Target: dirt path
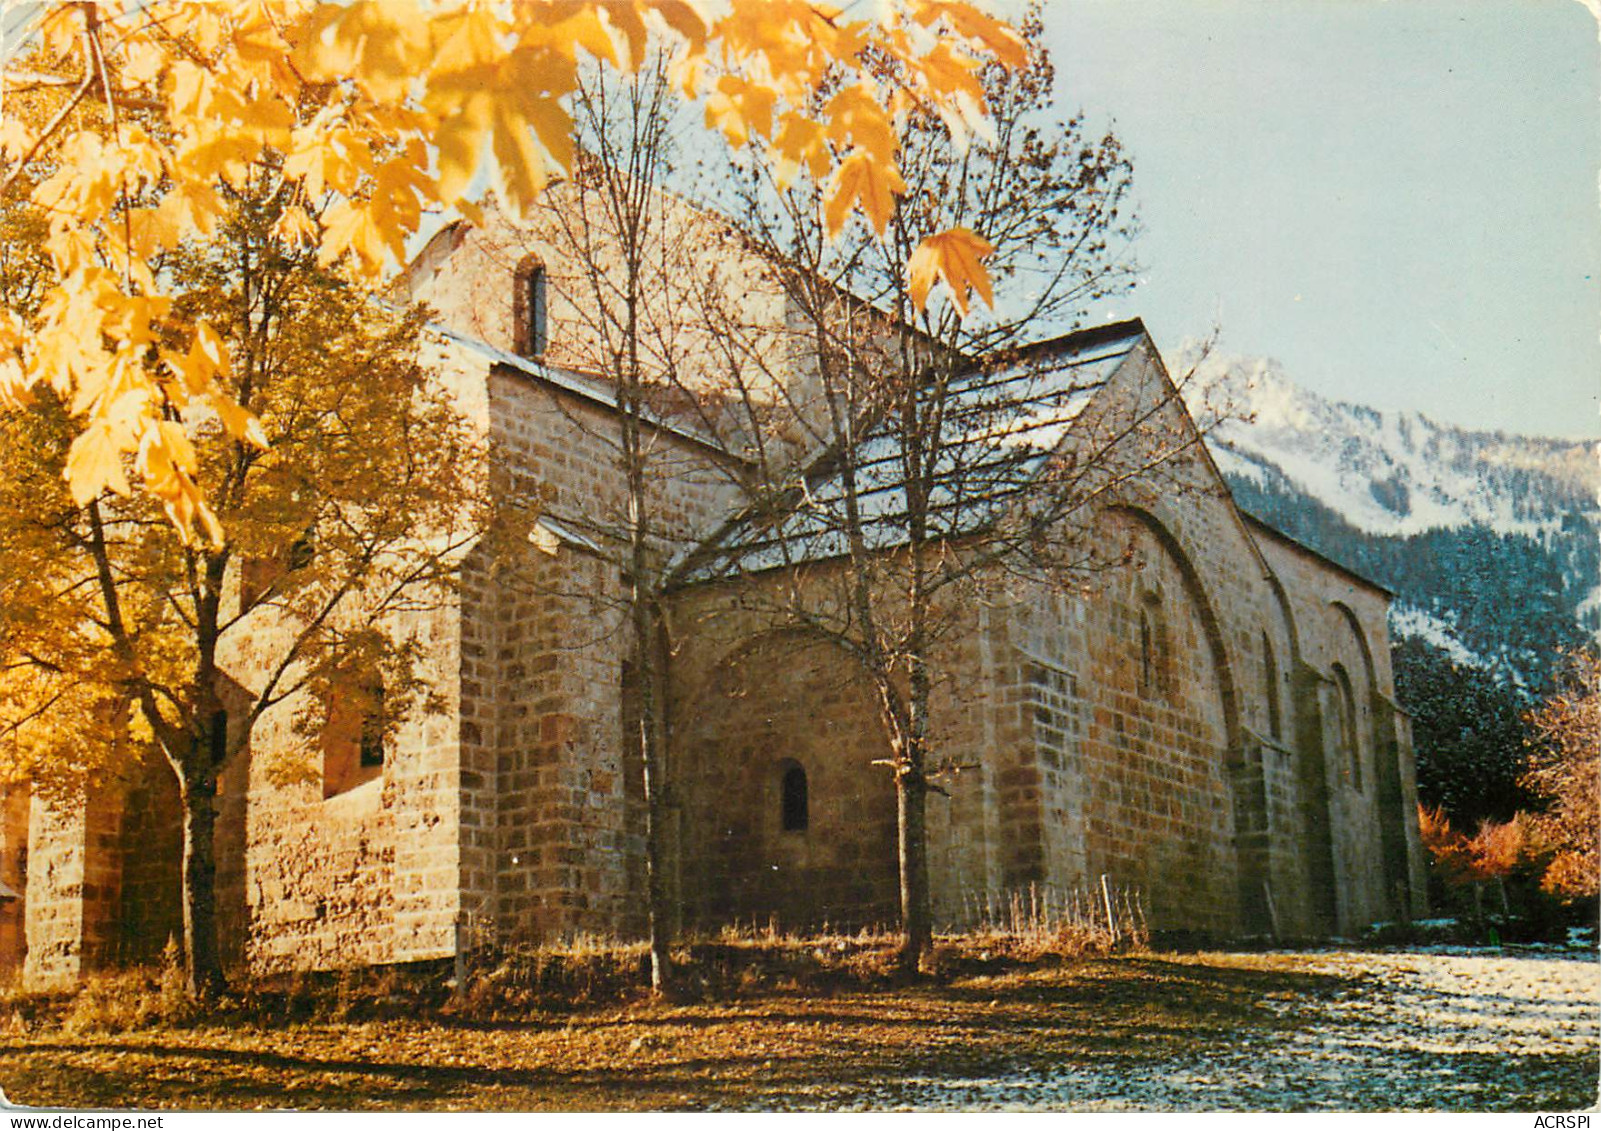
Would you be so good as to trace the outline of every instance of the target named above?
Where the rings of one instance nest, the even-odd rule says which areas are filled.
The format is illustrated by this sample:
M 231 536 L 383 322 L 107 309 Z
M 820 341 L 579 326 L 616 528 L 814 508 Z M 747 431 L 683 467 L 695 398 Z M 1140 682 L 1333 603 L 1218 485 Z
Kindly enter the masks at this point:
M 241 1025 L 98 1034 L 0 1027 L 0 1084 L 14 1102 L 47 1105 L 206 1109 L 281 1108 L 859 1110 L 863 1109 L 1278 1110 L 1571 1110 L 1594 1105 L 1601 1052 L 1601 966 L 1590 956 L 1314 952 L 1136 957 L 992 974 L 971 971 L 942 985 L 818 996 L 780 993 L 729 1002 L 676 1006 L 645 1004 L 495 1026 L 410 1020 L 353 1024 Z

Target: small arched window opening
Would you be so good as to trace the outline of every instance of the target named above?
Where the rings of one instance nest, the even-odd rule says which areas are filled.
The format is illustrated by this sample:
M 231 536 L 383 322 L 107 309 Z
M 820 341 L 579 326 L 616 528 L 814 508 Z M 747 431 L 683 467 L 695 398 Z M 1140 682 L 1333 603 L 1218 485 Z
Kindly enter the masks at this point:
M 542 356 L 548 347 L 548 277 L 543 263 L 534 258 L 529 258 L 519 267 L 516 277 L 516 291 L 514 305 L 517 353 L 533 359 Z
M 1163 695 L 1167 689 L 1167 667 L 1168 663 L 1166 626 L 1159 593 L 1149 592 L 1143 596 L 1139 612 L 1139 691 L 1142 696 Z
M 809 827 L 809 805 L 807 776 L 804 769 L 797 762 L 787 762 L 783 770 L 781 780 L 781 826 L 784 831 L 803 831 Z
M 1264 631 L 1261 637 L 1264 672 L 1264 690 L 1267 708 L 1268 724 L 1270 737 L 1276 740 L 1282 739 L 1282 720 L 1279 693 L 1279 675 L 1274 651 L 1268 634 Z

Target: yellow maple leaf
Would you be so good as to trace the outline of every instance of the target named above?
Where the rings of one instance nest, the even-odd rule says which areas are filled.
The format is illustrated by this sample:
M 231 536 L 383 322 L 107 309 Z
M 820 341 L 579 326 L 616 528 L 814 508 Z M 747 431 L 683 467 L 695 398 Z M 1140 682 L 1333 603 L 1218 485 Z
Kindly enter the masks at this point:
M 273 226 L 275 236 L 292 245 L 313 245 L 318 241 L 319 230 L 315 222 L 304 209 L 296 205 L 291 205 L 285 209 Z
M 180 232 L 193 232 L 207 237 L 214 231 L 222 216 L 225 206 L 222 199 L 209 179 L 196 178 L 186 170 L 184 175 L 175 178 L 173 186 L 164 194 L 157 208 L 164 222 Z
M 704 17 L 694 4 L 684 0 L 651 0 L 648 6 L 650 11 L 673 33 L 683 40 L 688 56 L 700 55 L 704 50 L 709 29 Z
M 976 61 L 951 49 L 948 43 L 941 42 L 915 64 L 921 86 L 928 90 L 927 99 L 946 124 L 958 146 L 965 149 L 968 131 L 972 131 L 990 139 L 994 138 L 984 108 L 983 88 L 977 77 Z
M 146 488 L 162 502 L 164 509 L 183 542 L 191 543 L 197 522 L 203 529 L 213 544 L 220 543 L 222 531 L 194 478 L 198 468 L 198 458 L 181 424 L 169 421 L 161 421 L 145 431 L 140 440 L 136 464 Z
M 197 323 L 189 351 L 185 354 L 178 354 L 170 350 L 161 351 L 163 360 L 186 392 L 192 395 L 202 395 L 211 390 L 217 375 L 229 373 L 229 358 L 224 340 L 208 323 L 202 320 Z
M 108 424 L 94 421 L 74 441 L 69 451 L 64 474 L 75 502 L 82 507 L 108 488 L 124 496 L 132 493 L 122 465 L 123 449 Z
M 864 151 L 880 162 L 894 164 L 898 143 L 894 127 L 885 109 L 879 102 L 873 85 L 863 82 L 844 88 L 829 99 L 824 111 L 829 136 L 842 145 L 847 144 Z
M 270 448 L 270 441 L 258 417 L 221 392 L 214 391 L 207 400 L 217 414 L 227 432 L 234 438 L 263 450 Z
M 958 34 L 980 43 L 986 52 L 1008 67 L 1017 68 L 1027 64 L 1027 50 L 1021 36 L 1005 22 L 987 14 L 972 4 L 955 0 L 919 0 L 913 14 L 917 22 L 927 28 L 942 19 Z
M 705 119 L 708 126 L 719 130 L 736 149 L 744 146 L 752 135 L 767 137 L 771 132 L 772 118 L 776 94 L 772 89 L 733 75 L 723 75 L 718 81 L 712 95 L 706 100 Z
M 823 207 L 826 226 L 831 238 L 840 234 L 853 209 L 858 207 L 879 236 L 884 234 L 889 218 L 894 213 L 896 195 L 905 192 L 905 184 L 896 166 L 878 160 L 871 154 L 861 150 L 853 150 L 840 164 L 826 194 Z
M 964 227 L 958 227 L 924 239 L 910 257 L 907 266 L 909 292 L 918 311 L 925 309 L 930 291 L 937 280 L 944 280 L 959 312 L 965 317 L 968 310 L 968 291 L 975 290 L 988 306 L 993 307 L 993 293 L 990 279 L 982 261 L 994 252 L 993 244 Z
M 339 200 L 324 213 L 319 262 L 325 265 L 334 263 L 347 253 L 353 253 L 361 269 L 371 275 L 377 275 L 382 271 L 392 250 L 399 238 L 398 233 L 386 232 L 369 202 Z
M 558 98 L 572 89 L 576 79 L 572 60 L 549 48 L 521 46 L 494 62 L 483 62 L 435 75 L 423 103 L 441 124 L 432 140 L 438 151 L 437 199 L 446 205 L 456 202 L 478 169 L 486 139 L 497 164 L 492 168 L 497 194 L 517 211 L 525 209 L 545 186 L 552 164 L 565 171 L 572 160 L 572 120 Z
M 350 4 L 322 3 L 313 10 L 294 54 L 296 65 L 311 78 L 327 82 L 354 81 L 367 95 L 381 102 L 400 101 L 418 77 L 427 71 L 432 47 L 430 15 L 414 0 L 357 0 Z
M 771 147 L 778 159 L 775 179 L 780 189 L 788 188 L 801 167 L 805 167 L 815 181 L 820 181 L 827 173 L 832 161 L 832 155 L 828 147 L 826 130 L 822 124 L 797 113 L 789 112 L 784 115 Z

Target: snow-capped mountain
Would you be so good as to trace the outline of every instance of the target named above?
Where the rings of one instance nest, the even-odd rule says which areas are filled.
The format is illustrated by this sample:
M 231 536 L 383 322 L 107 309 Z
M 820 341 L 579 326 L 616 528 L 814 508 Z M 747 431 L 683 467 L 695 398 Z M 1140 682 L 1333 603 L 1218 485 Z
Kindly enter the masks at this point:
M 1421 636 L 1460 661 L 1503 669 L 1530 689 L 1545 682 L 1555 649 L 1601 629 L 1601 450 L 1594 443 L 1467 431 L 1440 424 L 1416 412 L 1389 413 L 1329 400 L 1296 385 L 1274 361 L 1210 356 L 1198 365 L 1186 395 L 1209 430 L 1209 447 L 1244 508 L 1398 593 L 1391 624 L 1396 636 Z

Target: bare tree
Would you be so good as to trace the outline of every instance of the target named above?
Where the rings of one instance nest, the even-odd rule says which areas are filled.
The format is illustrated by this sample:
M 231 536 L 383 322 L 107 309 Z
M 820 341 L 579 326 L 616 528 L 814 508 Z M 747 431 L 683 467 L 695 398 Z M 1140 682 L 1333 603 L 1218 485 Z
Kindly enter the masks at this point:
M 926 797 L 961 766 L 935 744 L 932 714 L 936 650 L 966 606 L 1019 578 L 1067 587 L 1122 559 L 1121 547 L 1097 547 L 1088 536 L 1101 506 L 1195 453 L 1196 431 L 1167 425 L 1176 389 L 1152 358 L 1151 378 L 1118 400 L 1099 396 L 1113 372 L 1144 335 L 1137 322 L 1034 347 L 1024 343 L 1070 328 L 1089 304 L 1125 289 L 1132 278 L 1124 207 L 1132 173 L 1114 135 L 1086 140 L 1081 121 L 1050 118 L 1053 74 L 1036 13 L 1023 23 L 1033 63 L 1016 73 L 997 67 L 985 74 L 995 133 L 963 148 L 935 117 L 915 111 L 902 156 L 908 191 L 881 237 L 860 227 L 832 240 L 821 213 L 821 187 L 799 175 L 786 191 L 757 154 L 745 158 L 724 204 L 743 217 L 795 313 L 787 371 L 779 372 L 749 340 L 714 287 L 701 296 L 725 362 L 718 410 L 743 412 L 757 458 L 746 512 L 682 565 L 675 580 L 700 580 L 781 569 L 793 580 L 773 589 L 773 616 L 827 635 L 856 655 L 877 693 L 897 799 L 897 847 L 904 962 L 916 965 L 932 944 L 926 819 Z M 998 285 L 994 306 L 981 314 L 964 310 L 959 296 L 918 309 L 908 283 L 908 265 L 924 234 L 961 227 L 992 247 L 987 263 Z M 809 456 L 773 442 L 775 402 L 796 421 Z
M 656 57 L 628 78 L 584 72 L 571 101 L 581 150 L 570 177 L 547 193 L 527 217 L 527 242 L 549 252 L 561 310 L 548 312 L 554 330 L 541 353 L 545 361 L 593 378 L 615 403 L 604 423 L 570 420 L 604 443 L 623 487 L 621 507 L 591 506 L 580 520 L 614 559 L 623 583 L 620 614 L 628 679 L 624 758 L 633 760 L 642 774 L 645 878 L 652 987 L 659 993 L 671 988 L 670 943 L 675 916 L 668 881 L 662 710 L 664 681 L 659 621 L 661 568 L 688 533 L 664 512 L 661 484 L 684 472 L 681 451 L 663 440 L 662 421 L 672 416 L 671 385 L 663 375 L 678 368 L 687 346 L 676 340 L 670 278 L 686 269 L 689 249 L 683 245 L 685 213 L 666 188 L 674 163 L 675 102 L 665 58 Z M 525 327 L 534 312 L 524 310 Z

